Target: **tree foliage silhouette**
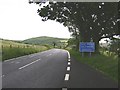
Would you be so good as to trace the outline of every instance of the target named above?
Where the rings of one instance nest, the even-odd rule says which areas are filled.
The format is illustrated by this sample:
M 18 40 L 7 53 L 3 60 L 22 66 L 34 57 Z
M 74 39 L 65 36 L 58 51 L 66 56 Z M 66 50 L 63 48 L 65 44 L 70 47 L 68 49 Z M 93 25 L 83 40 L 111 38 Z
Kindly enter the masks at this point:
M 118 16 L 118 8 L 118 3 L 116 2 L 104 2 L 106 3 L 98 2 L 62 2 L 49 2 L 49 4 L 37 10 L 37 13 L 42 17 L 42 21 L 47 21 L 48 19 L 58 21 L 56 22 L 62 23 L 65 27 L 66 25 L 71 33 L 72 31 L 72 36 L 74 36 L 78 42 L 77 44 L 77 48 L 79 44 L 79 41 L 89 41 L 93 40 L 96 44 L 96 51 L 98 51 L 99 41 L 103 38 L 113 38 L 114 35 L 120 35 L 119 31 L 118 30 L 118 23 L 120 20 Z M 36 3 L 39 4 L 41 6 L 42 4 L 40 3 Z

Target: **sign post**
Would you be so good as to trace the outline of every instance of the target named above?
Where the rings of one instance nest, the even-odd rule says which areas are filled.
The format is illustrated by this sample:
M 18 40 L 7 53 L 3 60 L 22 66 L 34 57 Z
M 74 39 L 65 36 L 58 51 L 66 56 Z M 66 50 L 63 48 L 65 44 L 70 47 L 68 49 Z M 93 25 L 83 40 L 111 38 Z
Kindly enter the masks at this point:
M 95 51 L 95 43 L 93 42 L 80 42 L 79 46 L 79 50 L 82 54 L 82 56 L 84 56 L 84 52 L 89 52 L 90 54 L 89 55 L 91 56 L 91 53 Z
M 84 52 L 82 52 L 82 57 L 84 57 Z
M 90 53 L 90 58 L 91 56 L 91 51 Z

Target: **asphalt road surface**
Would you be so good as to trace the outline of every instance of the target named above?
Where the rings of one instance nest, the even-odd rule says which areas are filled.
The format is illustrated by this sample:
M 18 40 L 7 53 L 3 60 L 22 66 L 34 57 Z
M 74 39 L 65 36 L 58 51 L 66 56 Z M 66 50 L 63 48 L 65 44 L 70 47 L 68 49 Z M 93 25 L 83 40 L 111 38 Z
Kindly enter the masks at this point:
M 116 88 L 118 87 L 117 83 L 106 76 L 102 74 L 98 71 L 88 66 L 89 65 L 82 64 L 70 56 L 69 52 L 65 50 L 59 49 L 53 49 L 45 51 L 39 53 L 28 55 L 12 59 L 4 61 L 2 64 L 2 77 L 1 75 L 2 81 L 2 88 L 62 88 L 63 90 L 67 90 L 67 88 Z

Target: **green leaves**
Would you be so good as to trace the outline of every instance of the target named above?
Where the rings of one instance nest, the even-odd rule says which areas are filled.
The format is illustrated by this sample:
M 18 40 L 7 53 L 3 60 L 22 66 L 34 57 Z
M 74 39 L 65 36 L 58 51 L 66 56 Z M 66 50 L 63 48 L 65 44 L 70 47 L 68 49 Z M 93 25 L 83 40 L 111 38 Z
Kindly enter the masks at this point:
M 56 20 L 58 22 L 63 23 L 63 25 L 67 26 L 70 30 L 68 31 L 73 32 L 73 33 L 76 38 L 76 35 L 81 36 L 82 39 L 80 40 L 85 41 L 90 41 L 92 37 L 93 41 L 94 41 L 98 42 L 101 39 L 106 37 L 109 38 L 113 37 L 115 35 L 119 35 L 119 33 L 117 27 L 118 27 L 117 25 L 119 21 L 118 20 L 118 3 L 116 2 L 107 2 L 103 3 L 99 2 L 65 2 L 67 3 L 61 2 L 55 2 L 57 3 L 50 2 L 49 5 L 48 5 L 43 8 L 38 10 L 38 14 L 42 17 L 43 17 L 43 21 L 45 21 L 49 19 L 54 20 Z

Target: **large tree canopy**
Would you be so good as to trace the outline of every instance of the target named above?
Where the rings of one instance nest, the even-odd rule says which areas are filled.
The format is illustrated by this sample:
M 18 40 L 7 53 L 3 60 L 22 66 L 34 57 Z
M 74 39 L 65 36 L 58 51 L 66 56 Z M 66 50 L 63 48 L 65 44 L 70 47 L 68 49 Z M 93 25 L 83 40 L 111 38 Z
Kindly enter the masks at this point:
M 96 48 L 98 48 L 98 44 L 100 39 L 107 37 L 107 38 L 111 38 L 115 35 L 120 35 L 119 31 L 118 30 L 118 23 L 120 20 L 118 17 L 118 3 L 116 2 L 108 2 L 104 3 L 98 2 L 63 2 L 49 2 L 49 4 L 37 10 L 37 12 L 43 19 L 41 20 L 45 21 L 49 19 L 52 20 L 54 20 L 58 22 L 63 23 L 63 25 L 68 27 L 70 32 L 72 32 L 72 35 L 75 36 L 78 41 L 91 41 L 91 38 L 96 44 Z M 39 4 L 41 5 L 41 3 L 36 3 Z

